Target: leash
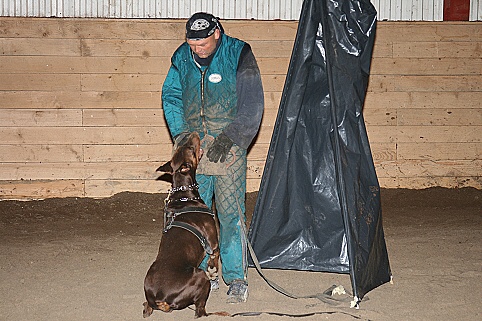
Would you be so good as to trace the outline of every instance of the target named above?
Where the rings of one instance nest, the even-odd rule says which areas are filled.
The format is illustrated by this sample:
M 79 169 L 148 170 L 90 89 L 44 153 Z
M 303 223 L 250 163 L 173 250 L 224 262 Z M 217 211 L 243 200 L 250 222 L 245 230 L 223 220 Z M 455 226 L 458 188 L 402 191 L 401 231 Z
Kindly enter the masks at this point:
M 274 282 L 267 278 L 264 274 L 254 250 L 247 236 L 247 233 L 245 225 L 243 222 L 244 220 L 239 202 L 239 200 L 236 195 L 236 199 L 238 210 L 239 218 L 241 223 L 240 225 L 250 254 L 256 269 L 258 273 L 269 286 L 281 294 L 294 299 L 315 298 L 321 301 L 330 305 L 337 305 L 343 302 L 350 302 L 350 307 L 359 309 L 358 300 L 356 297 L 351 301 L 350 297 L 344 298 L 337 298 L 333 295 L 338 295 L 347 294 L 351 296 L 352 294 L 345 290 L 342 285 L 334 285 L 325 290 L 323 293 L 319 293 L 307 295 L 297 295 L 290 292 L 286 290 Z
M 338 311 L 326 311 L 324 312 L 315 312 L 300 314 L 292 314 L 273 312 L 245 312 L 237 313 L 230 315 L 231 317 L 242 316 L 259 316 L 263 314 L 273 315 L 278 316 L 299 317 L 307 317 L 317 315 L 328 315 L 341 314 L 353 317 L 355 319 L 363 319 L 360 317 L 346 312 Z
M 286 290 L 277 284 L 273 281 L 267 278 L 262 269 L 252 246 L 250 242 L 247 238 L 247 233 L 244 224 L 241 224 L 243 232 L 246 238 L 247 245 L 252 259 L 256 269 L 258 273 L 265 281 L 269 286 L 278 292 L 286 296 L 294 299 L 298 299 L 315 298 L 325 303 L 332 305 L 337 305 L 341 302 L 349 302 L 352 300 L 350 298 L 346 298 L 342 299 L 334 297 L 334 295 L 351 294 L 346 291 L 342 285 L 333 285 L 321 293 L 312 294 L 308 295 L 298 295 L 290 292 Z

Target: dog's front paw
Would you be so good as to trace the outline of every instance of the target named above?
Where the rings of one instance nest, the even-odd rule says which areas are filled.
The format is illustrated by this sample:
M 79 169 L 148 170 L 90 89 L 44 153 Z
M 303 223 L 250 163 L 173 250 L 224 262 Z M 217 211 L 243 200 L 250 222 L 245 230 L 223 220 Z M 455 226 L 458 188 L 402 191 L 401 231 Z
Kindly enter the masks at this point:
M 143 313 L 143 317 L 146 318 L 150 316 L 152 314 L 153 310 L 149 305 L 148 302 L 144 302 L 143 305 L 144 306 Z
M 218 271 L 217 267 L 213 266 L 213 267 L 208 266 L 207 269 L 206 273 L 209 279 L 212 280 L 217 279 L 218 277 Z

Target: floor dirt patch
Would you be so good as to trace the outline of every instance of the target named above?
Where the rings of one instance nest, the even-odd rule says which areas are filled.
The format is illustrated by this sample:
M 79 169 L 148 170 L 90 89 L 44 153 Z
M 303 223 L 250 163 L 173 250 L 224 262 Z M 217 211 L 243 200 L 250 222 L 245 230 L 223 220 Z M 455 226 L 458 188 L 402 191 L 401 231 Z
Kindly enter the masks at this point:
M 103 199 L 71 198 L 36 201 L 0 201 L 0 291 L 0 320 L 142 320 L 143 279 L 157 252 L 162 225 L 163 194 L 126 193 Z M 250 296 L 246 304 L 230 305 L 225 303 L 227 287 L 222 283 L 220 291 L 211 294 L 207 307 L 207 312 L 226 311 L 232 314 L 248 312 L 261 313 L 256 316 L 235 316 L 239 320 L 286 320 L 291 317 L 272 314 L 305 315 L 299 320 L 472 320 L 481 319 L 482 275 L 482 191 L 471 188 L 454 189 L 433 188 L 424 190 L 382 190 L 382 206 L 385 234 L 391 266 L 394 276 L 394 284 L 386 284 L 368 293 L 359 310 L 351 309 L 346 305 L 332 306 L 315 299 L 290 299 L 272 290 L 253 268 L 249 270 Z M 320 292 L 334 284 L 340 284 L 350 290 L 349 276 L 340 274 L 274 270 L 265 270 L 266 275 L 289 291 L 302 295 Z M 157 311 L 147 320 L 194 320 L 194 311 L 186 309 L 167 314 Z M 246 206 L 249 222 L 255 205 L 257 193 L 248 193 Z M 209 316 L 209 320 L 227 320 L 221 316 Z

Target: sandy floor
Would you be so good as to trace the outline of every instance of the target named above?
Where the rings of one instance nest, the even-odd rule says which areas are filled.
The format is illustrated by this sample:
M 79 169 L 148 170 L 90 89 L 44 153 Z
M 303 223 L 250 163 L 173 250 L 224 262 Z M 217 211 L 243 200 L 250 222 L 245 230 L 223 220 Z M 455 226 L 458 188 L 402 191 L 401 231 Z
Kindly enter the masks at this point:
M 161 215 L 163 194 L 122 193 L 113 197 L 101 200 L 73 198 L 23 202 L 15 201 L 0 201 L 0 320 L 142 320 L 143 279 L 157 252 L 162 222 Z M 482 320 L 482 191 L 468 188 L 453 190 L 437 188 L 419 191 L 399 190 L 382 190 L 383 215 L 386 238 L 395 284 L 386 284 L 368 293 L 359 310 L 349 308 L 348 302 L 334 307 L 315 299 L 290 299 L 272 290 L 252 268 L 249 272 L 250 298 L 246 304 L 230 305 L 225 303 L 227 286 L 222 285 L 220 291 L 211 294 L 207 307 L 208 312 L 226 311 L 232 314 L 247 312 L 264 312 L 258 316 L 234 316 L 238 320 L 293 320 L 288 316 L 277 316 L 266 312 L 296 315 L 307 315 L 299 320 Z M 333 284 L 340 284 L 351 291 L 349 275 L 275 270 L 266 270 L 265 274 L 279 285 L 296 294 L 303 295 L 321 292 Z M 147 320 L 193 320 L 194 312 L 188 309 L 167 314 L 157 311 Z M 257 194 L 249 193 L 247 205 L 249 215 L 252 211 Z M 209 316 L 209 320 L 227 320 L 226 316 Z

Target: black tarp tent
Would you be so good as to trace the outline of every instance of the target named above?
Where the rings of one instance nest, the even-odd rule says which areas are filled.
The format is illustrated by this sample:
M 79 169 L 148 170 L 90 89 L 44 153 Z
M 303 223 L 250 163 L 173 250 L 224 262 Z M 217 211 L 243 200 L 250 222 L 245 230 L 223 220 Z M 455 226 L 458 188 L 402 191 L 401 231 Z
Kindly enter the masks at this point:
M 293 50 L 253 216 L 248 236 L 261 267 L 268 268 L 349 273 L 355 302 L 359 302 L 367 292 L 390 280 L 391 274 L 382 224 L 380 201 L 380 189 L 374 166 L 363 117 L 362 110 L 366 93 L 376 26 L 376 10 L 368 0 L 304 0 Z

